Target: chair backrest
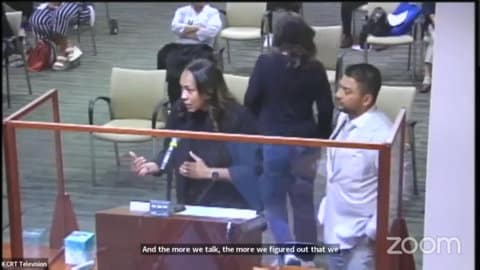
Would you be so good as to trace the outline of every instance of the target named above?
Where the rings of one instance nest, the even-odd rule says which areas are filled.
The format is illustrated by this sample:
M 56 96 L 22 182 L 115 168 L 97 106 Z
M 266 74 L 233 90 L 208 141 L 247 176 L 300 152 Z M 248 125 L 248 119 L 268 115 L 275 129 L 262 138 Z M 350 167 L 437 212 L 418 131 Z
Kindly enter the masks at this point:
M 16 11 L 12 12 L 6 12 L 5 14 L 8 22 L 14 35 L 17 36 L 19 35 L 21 29 L 22 17 L 22 11 Z
M 321 61 L 327 70 L 335 70 L 337 63 L 337 56 L 339 52 L 340 48 L 340 42 L 342 30 L 340 25 L 336 26 L 322 26 L 324 27 L 316 26 L 311 26 L 315 31 L 314 41 L 317 48 L 316 58 Z
M 249 79 L 249 77 L 230 74 L 224 74 L 224 78 L 227 86 L 239 103 L 243 105 L 244 97 L 247 90 Z
M 392 121 L 394 121 L 398 113 L 403 106 L 406 110 L 406 119 L 407 121 L 411 119 L 412 112 L 416 91 L 415 87 L 411 86 L 382 86 L 376 101 L 377 108 L 384 112 Z
M 227 27 L 261 27 L 261 23 L 263 15 L 266 11 L 266 2 L 226 2 L 226 9 Z
M 400 2 L 369 2 L 366 7 L 369 16 L 375 8 L 378 7 L 382 7 L 385 11 L 387 14 L 391 13 L 399 6 Z
M 165 85 L 166 77 L 166 70 L 143 70 L 119 68 L 115 67 L 112 70 L 110 88 L 110 94 L 113 117 L 115 119 L 125 119 L 129 118 L 136 119 L 151 119 L 155 106 L 161 102 L 167 102 L 167 93 Z M 159 113 L 159 121 L 165 120 Z

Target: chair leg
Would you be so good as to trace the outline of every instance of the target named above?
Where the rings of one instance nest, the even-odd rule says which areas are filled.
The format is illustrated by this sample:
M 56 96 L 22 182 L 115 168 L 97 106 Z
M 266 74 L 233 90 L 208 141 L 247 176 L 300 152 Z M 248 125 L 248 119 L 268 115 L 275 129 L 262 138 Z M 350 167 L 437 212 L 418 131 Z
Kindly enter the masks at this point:
M 415 85 L 416 79 L 417 61 L 417 45 L 414 40 L 414 42 L 412 45 L 411 63 L 412 67 L 411 69 L 412 84 Z
M 97 186 L 96 177 L 96 172 L 95 157 L 94 152 L 95 152 L 94 148 L 94 144 L 93 140 L 94 140 L 93 136 L 90 132 L 89 141 L 90 139 L 90 145 L 91 163 L 91 173 L 92 184 L 93 186 Z
M 260 53 L 263 54 L 263 52 L 264 48 L 263 43 L 266 37 L 267 43 L 267 48 L 269 45 L 269 41 L 268 34 L 266 35 L 261 36 L 260 43 Z
M 114 142 L 114 147 L 115 153 L 116 163 L 119 168 L 120 165 L 120 160 L 119 156 L 118 143 Z
M 231 64 L 231 60 L 230 47 L 229 41 L 230 40 L 226 39 L 227 51 L 228 63 Z
M 411 125 L 410 133 L 411 133 L 409 137 L 410 137 L 411 155 L 412 162 L 412 166 L 414 190 L 414 194 L 417 195 L 418 195 L 418 188 L 416 160 L 415 151 L 416 153 L 415 140 L 414 125 Z
M 355 17 L 356 13 L 356 12 L 355 9 L 352 13 L 352 20 L 351 27 L 352 37 L 355 42 L 356 38 L 355 40 L 356 37 L 356 24 L 355 20 L 356 16 Z
M 76 29 L 75 29 L 77 37 L 78 46 L 80 46 L 80 41 L 81 43 L 80 38 L 80 25 L 78 25 Z
M 411 66 L 410 68 L 411 62 L 411 56 L 412 46 L 410 43 L 408 46 L 408 59 L 407 66 L 407 70 L 410 70 Z
M 94 27 L 92 26 L 90 26 L 91 37 L 92 41 L 93 49 L 93 54 L 94 56 L 97 55 L 96 42 L 95 38 L 95 34 Z
M 19 42 L 19 50 L 21 53 L 22 60 L 24 64 L 23 66 L 24 66 L 25 73 L 27 84 L 28 90 L 30 95 L 32 95 L 32 90 L 31 85 L 27 63 L 24 50 L 24 46 L 23 46 L 22 42 Z

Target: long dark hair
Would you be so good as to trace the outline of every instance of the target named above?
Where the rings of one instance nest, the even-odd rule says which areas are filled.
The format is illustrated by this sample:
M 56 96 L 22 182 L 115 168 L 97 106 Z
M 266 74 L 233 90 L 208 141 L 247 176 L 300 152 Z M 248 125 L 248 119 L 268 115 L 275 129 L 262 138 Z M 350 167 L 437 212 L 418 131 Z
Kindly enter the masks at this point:
M 207 105 L 208 114 L 213 124 L 214 131 L 218 132 L 222 131 L 229 116 L 228 107 L 234 104 L 238 104 L 238 102 L 228 89 L 224 79 L 222 71 L 218 68 L 216 64 L 209 60 L 205 59 L 196 59 L 189 63 L 184 70 L 187 70 L 191 72 L 194 78 L 200 96 L 202 96 Z M 180 107 L 181 105 L 180 116 L 186 115 L 186 109 L 182 101 Z
M 307 63 L 314 59 L 316 52 L 316 47 L 314 41 L 315 31 L 305 22 L 301 16 L 292 12 L 287 12 L 278 20 L 274 27 L 274 34 L 273 39 L 274 53 L 286 52 L 290 59 L 289 66 L 293 68 L 298 68 L 303 66 Z

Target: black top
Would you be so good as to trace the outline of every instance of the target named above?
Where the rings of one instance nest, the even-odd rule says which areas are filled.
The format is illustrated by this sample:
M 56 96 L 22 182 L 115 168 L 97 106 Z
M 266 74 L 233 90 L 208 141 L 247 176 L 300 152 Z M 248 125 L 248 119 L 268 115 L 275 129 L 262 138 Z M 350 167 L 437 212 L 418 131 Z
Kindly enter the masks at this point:
M 188 204 L 197 204 L 209 206 L 260 209 L 260 198 L 256 182 L 258 174 L 258 145 L 253 144 L 192 139 L 180 139 L 178 146 L 172 154 L 168 167 L 175 169 L 177 198 L 178 202 Z M 184 161 L 192 161 L 189 155 L 190 150 L 205 161 L 207 166 L 228 168 L 232 178 L 231 182 L 217 180 L 203 198 L 199 198 L 213 180 L 209 179 L 192 179 L 184 177 L 179 173 L 178 169 Z M 181 117 L 179 114 L 181 99 L 175 103 L 167 120 L 166 129 L 195 131 L 213 132 L 213 124 L 207 112 L 199 111 L 192 113 L 186 112 Z M 253 117 L 244 107 L 238 104 L 231 104 L 228 108 L 229 113 L 220 132 L 228 133 L 255 134 L 255 125 Z M 161 164 L 170 139 L 165 139 L 164 149 L 158 156 L 156 160 L 157 164 Z
M 333 104 L 331 89 L 327 78 L 326 71 L 322 64 L 317 61 L 312 61 L 297 69 L 287 67 L 288 56 L 278 53 L 262 54 L 258 59 L 251 75 L 244 103 L 258 118 L 258 130 L 265 135 L 300 137 L 311 137 L 328 138 L 331 131 Z M 315 122 L 313 115 L 313 105 L 315 101 L 318 112 L 318 123 Z

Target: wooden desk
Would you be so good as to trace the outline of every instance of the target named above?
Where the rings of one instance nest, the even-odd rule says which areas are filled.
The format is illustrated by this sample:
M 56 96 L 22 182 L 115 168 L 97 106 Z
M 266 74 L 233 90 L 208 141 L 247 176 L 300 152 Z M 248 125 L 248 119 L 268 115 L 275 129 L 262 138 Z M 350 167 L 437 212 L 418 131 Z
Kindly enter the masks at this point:
M 121 207 L 102 211 L 96 213 L 97 261 L 99 270 L 142 270 L 163 269 L 167 270 L 207 269 L 211 270 L 220 269 L 238 270 L 251 269 L 256 265 L 261 265 L 261 255 L 248 255 L 244 256 L 234 255 L 141 255 L 141 244 L 222 244 L 229 243 L 260 244 L 262 240 L 262 227 L 247 228 L 253 224 L 258 223 L 261 218 L 250 220 L 228 220 L 220 218 L 206 218 L 174 215 L 166 218 L 151 216 L 147 214 L 132 212 L 126 207 Z M 226 227 L 231 221 L 231 229 L 228 235 Z

